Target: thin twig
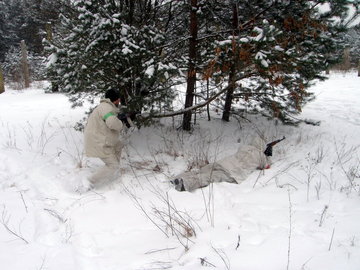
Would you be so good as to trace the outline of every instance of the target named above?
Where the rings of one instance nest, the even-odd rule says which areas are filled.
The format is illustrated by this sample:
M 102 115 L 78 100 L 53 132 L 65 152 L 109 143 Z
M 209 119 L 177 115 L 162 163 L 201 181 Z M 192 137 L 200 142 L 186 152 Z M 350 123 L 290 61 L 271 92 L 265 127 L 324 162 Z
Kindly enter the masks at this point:
M 264 170 L 259 170 L 259 173 L 254 183 L 253 187 L 254 189 L 257 183 L 260 178 L 261 175 L 264 175 Z M 268 181 L 269 182 L 272 178 Z
M 29 242 L 19 233 L 18 233 L 10 228 L 8 224 L 10 220 L 10 216 L 8 215 L 7 214 L 6 208 L 4 205 L 3 208 L 1 223 L 8 232 L 13 235 L 27 244 L 29 244 Z
M 322 213 L 320 218 L 319 227 L 321 227 L 325 218 L 327 209 L 328 209 L 328 205 L 325 205 Z
M 238 242 L 237 243 L 236 250 L 239 248 L 240 244 L 240 238 L 241 240 L 240 235 L 238 235 Z
M 224 264 L 227 270 L 230 270 L 230 263 L 229 259 L 226 255 L 221 249 L 219 252 L 219 250 L 213 247 L 212 247 L 213 249 L 219 257 L 220 257 Z M 221 250 L 221 254 L 220 252 Z
M 28 208 L 23 196 L 22 191 L 19 191 L 21 198 L 25 208 L 26 212 L 27 214 L 28 212 Z
M 288 246 L 287 263 L 287 270 L 289 269 L 290 263 L 290 259 L 291 245 L 292 227 L 292 206 L 290 190 L 288 187 L 288 191 L 289 209 L 289 229 L 288 242 Z
M 44 256 L 42 260 L 42 262 L 39 269 L 40 270 L 44 269 L 45 262 L 46 258 L 46 256 Z
M 148 251 L 145 253 L 146 255 L 155 253 L 160 252 L 172 250 L 176 249 L 178 248 L 174 247 L 172 248 L 168 248 L 153 250 Z
M 329 252 L 331 249 L 331 248 L 333 240 L 335 229 L 335 228 L 334 226 L 332 233 L 331 239 L 328 250 Z
M 56 212 L 55 210 L 44 208 L 44 210 L 48 212 L 51 215 L 56 218 L 62 223 L 66 223 L 67 219 L 65 219 Z
M 126 187 L 125 186 L 125 190 L 126 192 L 133 201 L 135 204 L 143 213 L 151 222 L 152 223 L 167 237 L 169 237 L 169 235 L 153 220 L 150 216 L 147 211 L 136 196 Z

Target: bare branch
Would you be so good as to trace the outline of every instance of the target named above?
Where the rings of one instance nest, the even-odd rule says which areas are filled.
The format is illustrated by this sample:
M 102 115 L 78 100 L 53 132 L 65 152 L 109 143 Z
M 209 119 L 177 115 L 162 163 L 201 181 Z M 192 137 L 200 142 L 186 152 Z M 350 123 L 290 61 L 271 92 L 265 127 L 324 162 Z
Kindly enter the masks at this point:
M 13 235 L 17 238 L 21 240 L 27 244 L 29 244 L 29 242 L 19 233 L 9 227 L 9 223 L 10 219 L 11 216 L 7 213 L 5 205 L 4 204 L 3 208 L 1 220 L 0 222 L 9 233 Z
M 180 110 L 172 112 L 166 112 L 161 114 L 149 115 L 147 116 L 144 114 L 140 116 L 144 119 L 151 118 L 156 118 L 171 117 L 183 114 L 190 111 L 194 111 L 203 107 L 209 104 L 218 97 L 228 91 L 228 90 L 231 86 L 229 85 L 212 96 L 208 98 L 208 99 L 193 106 Z M 254 74 L 248 73 L 235 79 L 237 80 L 235 81 L 243 80 L 241 79 L 247 78 Z
M 329 252 L 331 249 L 332 244 L 335 231 L 335 226 L 333 229 L 331 238 L 328 250 Z
M 217 248 L 212 247 L 213 249 L 219 257 L 220 257 L 224 264 L 227 270 L 230 270 L 230 263 L 229 259 L 224 251 L 220 249 L 215 249 Z
M 26 203 L 24 199 L 22 191 L 20 190 L 19 192 L 23 203 L 26 211 L 27 214 L 28 212 L 28 208 Z

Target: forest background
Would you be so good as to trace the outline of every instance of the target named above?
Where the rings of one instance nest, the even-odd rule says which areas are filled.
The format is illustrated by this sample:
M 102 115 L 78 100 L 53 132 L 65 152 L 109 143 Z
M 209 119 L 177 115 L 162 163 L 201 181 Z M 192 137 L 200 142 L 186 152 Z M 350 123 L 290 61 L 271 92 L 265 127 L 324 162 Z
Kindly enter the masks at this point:
M 262 114 L 270 118 L 277 118 L 286 123 L 297 123 L 296 115 L 313 96 L 308 90 L 314 80 L 326 78 L 320 73 L 331 68 L 348 69 L 359 67 L 360 46 L 359 13 L 359 1 L 300 1 L 238 1 L 194 0 L 190 1 L 146 0 L 133 1 L 97 0 L 58 1 L 50 0 L 1 0 L 0 5 L 0 64 L 5 82 L 13 84 L 15 88 L 21 89 L 29 86 L 30 81 L 47 80 L 51 82 L 49 92 L 62 92 L 67 94 L 74 106 L 81 106 L 84 101 L 92 101 L 111 87 L 121 90 L 123 107 L 130 111 L 141 111 L 143 116 L 139 125 L 159 117 L 166 117 L 183 114 L 182 129 L 190 131 L 195 120 L 194 113 L 209 110 L 209 103 L 215 104 L 221 112 L 223 121 L 230 121 L 230 115 L 241 116 L 244 111 Z M 179 94 L 178 87 L 187 84 L 183 109 L 174 111 L 173 100 Z M 22 50 L 20 44 L 23 40 Z

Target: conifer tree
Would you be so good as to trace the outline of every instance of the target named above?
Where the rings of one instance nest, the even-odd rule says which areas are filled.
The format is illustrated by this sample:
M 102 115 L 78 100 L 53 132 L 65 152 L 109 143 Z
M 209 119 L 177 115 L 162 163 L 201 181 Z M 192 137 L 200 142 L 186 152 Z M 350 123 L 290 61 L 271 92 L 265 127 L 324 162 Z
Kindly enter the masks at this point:
M 292 120 L 292 115 L 299 113 L 303 105 L 313 97 L 307 89 L 315 79 L 325 79 L 321 72 L 337 60 L 333 54 L 342 45 L 337 38 L 341 32 L 346 31 L 350 6 L 355 7 L 359 1 L 316 1 L 318 2 L 296 0 L 282 1 L 239 1 L 224 1 L 220 6 L 218 1 L 211 1 L 216 8 L 216 18 L 222 18 L 219 33 L 212 45 L 214 49 L 214 54 L 207 63 L 207 69 L 202 70 L 207 78 L 210 77 L 224 86 L 217 93 L 228 91 L 231 86 L 227 81 L 231 73 L 231 68 L 235 66 L 236 74 L 234 81 L 236 85 L 233 96 L 238 102 L 237 107 L 260 111 L 270 117 L 276 117 L 286 122 Z M 238 17 L 238 31 L 233 31 L 230 19 L 232 11 L 231 7 L 234 3 L 237 7 Z
M 189 0 L 174 1 L 158 0 L 121 1 L 105 0 L 79 0 L 71 2 L 71 8 L 61 16 L 62 24 L 47 48 L 51 54 L 49 65 L 53 85 L 72 96 L 75 105 L 81 104 L 84 93 L 92 99 L 94 94 L 100 94 L 113 87 L 122 90 L 123 102 L 132 108 L 139 106 L 152 113 L 157 113 L 153 117 L 171 116 L 190 112 L 215 101 L 224 108 L 224 120 L 229 120 L 230 112 L 245 110 L 259 112 L 271 117 L 276 117 L 286 122 L 292 121 L 292 116 L 300 112 L 304 104 L 314 97 L 307 90 L 314 80 L 326 78 L 321 72 L 338 60 L 335 52 L 343 46 L 338 37 L 340 33 L 347 30 L 349 19 L 349 7 L 358 8 L 360 0 L 320 0 L 315 2 L 300 0 L 259 0 L 255 1 L 241 0 L 198 0 L 196 10 L 198 33 L 195 41 L 196 57 L 194 64 L 198 82 L 205 81 L 210 85 L 208 92 L 196 89 L 192 98 L 197 97 L 201 102 L 176 112 L 171 111 L 171 104 L 174 94 L 173 87 L 180 78 L 184 83 L 187 78 L 187 70 L 192 60 L 187 54 L 190 35 L 189 15 L 192 11 Z M 183 127 L 189 128 L 189 123 L 183 123 Z M 190 98 L 188 104 L 194 104 Z
M 51 52 L 50 71 L 57 86 L 60 90 L 70 94 L 74 105 L 81 105 L 84 92 L 90 100 L 97 94 L 103 94 L 107 89 L 115 88 L 120 90 L 123 104 L 127 106 L 132 110 L 137 109 L 144 109 L 151 112 L 155 107 L 160 107 L 164 110 L 169 110 L 173 97 L 172 86 L 175 82 L 172 78 L 177 72 L 174 59 L 170 58 L 162 48 L 166 38 L 157 23 L 161 23 L 155 17 L 160 8 L 151 1 L 118 1 L 104 0 L 100 1 L 90 0 L 85 1 L 80 0 L 73 3 L 73 13 L 61 14 L 62 32 L 47 47 Z
M 32 79 L 44 79 L 43 73 L 44 65 L 42 39 L 45 35 L 44 31 L 46 22 L 56 21 L 58 13 L 54 10 L 59 9 L 59 5 L 63 5 L 67 0 L 0 0 L 0 61 L 7 81 L 18 83 L 21 82 L 19 68 L 20 41 L 25 40 L 28 50 L 28 57 Z M 16 86 L 21 89 L 23 83 Z
M 10 29 L 9 15 L 8 4 L 4 2 L 6 1 L 4 0 L 0 0 L 0 64 L 5 58 L 6 52 L 8 51 L 11 46 L 12 38 L 13 40 L 14 36 L 11 32 Z
M 356 67 L 360 60 L 360 24 L 348 29 L 350 30 L 346 32 L 342 35 L 341 39 L 344 44 L 345 47 L 349 49 L 351 65 L 352 67 Z M 343 52 L 339 52 L 340 54 Z

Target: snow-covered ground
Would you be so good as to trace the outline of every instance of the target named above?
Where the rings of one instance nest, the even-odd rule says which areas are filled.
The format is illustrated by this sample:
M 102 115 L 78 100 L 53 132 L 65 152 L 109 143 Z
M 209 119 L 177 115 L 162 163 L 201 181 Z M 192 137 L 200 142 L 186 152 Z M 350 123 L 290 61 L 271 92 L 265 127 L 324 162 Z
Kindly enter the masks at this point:
M 318 98 L 306 106 L 300 118 L 321 121 L 320 126 L 302 124 L 298 127 L 284 126 L 260 117 L 248 116 L 252 123 L 234 120 L 225 124 L 216 113 L 210 122 L 197 116 L 197 125 L 192 135 L 175 130 L 181 119 L 169 119 L 161 125 L 133 131 L 128 139 L 121 163 L 121 178 L 100 190 L 91 191 L 81 194 L 76 191 L 91 173 L 101 166 L 100 161 L 83 157 L 83 136 L 71 127 L 84 116 L 85 108 L 72 109 L 66 97 L 61 94 L 45 94 L 41 86 L 23 91 L 6 90 L 0 97 L 0 269 L 23 270 L 113 270 L 188 269 L 276 270 L 282 269 L 331 270 L 356 270 L 360 269 L 360 130 L 360 78 L 354 73 L 330 75 L 330 80 L 316 84 L 312 89 Z M 206 160 L 210 162 L 235 153 L 240 144 L 248 143 L 262 136 L 269 142 L 285 135 L 287 139 L 274 147 L 273 167 L 264 171 L 255 171 L 240 185 L 225 183 L 215 184 L 192 193 L 175 191 L 169 183 L 173 176 Z

